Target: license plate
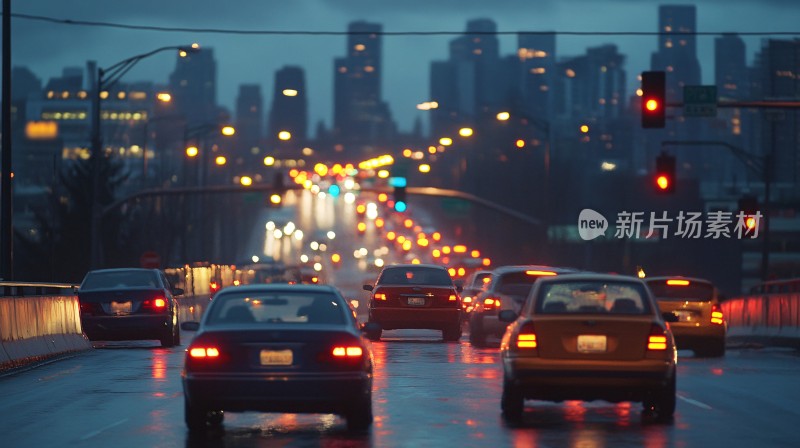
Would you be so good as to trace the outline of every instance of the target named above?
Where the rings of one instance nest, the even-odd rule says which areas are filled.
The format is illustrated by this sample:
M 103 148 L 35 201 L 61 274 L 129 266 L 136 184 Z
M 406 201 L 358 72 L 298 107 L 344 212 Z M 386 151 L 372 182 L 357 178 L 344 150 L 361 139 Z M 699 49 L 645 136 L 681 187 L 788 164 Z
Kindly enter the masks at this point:
M 120 302 L 112 301 L 110 307 L 111 313 L 116 315 L 127 314 L 131 314 L 132 305 L 131 301 L 124 302 Z
M 607 347 L 607 340 L 605 335 L 579 335 L 577 341 L 577 348 L 580 353 L 596 353 L 605 352 Z
M 421 297 L 409 297 L 408 300 L 408 305 L 411 306 L 424 306 L 425 304 L 425 298 Z
M 292 365 L 293 361 L 293 352 L 289 349 L 284 350 L 260 350 L 260 361 L 261 365 L 278 366 L 285 366 Z

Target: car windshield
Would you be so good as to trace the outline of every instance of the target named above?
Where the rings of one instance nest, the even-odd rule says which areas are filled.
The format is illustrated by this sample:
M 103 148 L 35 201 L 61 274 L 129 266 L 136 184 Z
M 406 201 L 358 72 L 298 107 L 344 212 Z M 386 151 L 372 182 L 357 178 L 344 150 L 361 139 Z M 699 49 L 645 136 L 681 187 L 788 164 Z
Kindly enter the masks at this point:
M 657 300 L 672 301 L 710 301 L 713 299 L 714 291 L 713 285 L 703 282 L 678 281 L 670 285 L 668 280 L 660 280 L 647 283 Z
M 543 286 L 537 294 L 535 309 L 536 314 L 591 313 L 605 314 L 609 313 L 620 314 L 647 314 L 651 312 L 645 288 L 641 285 L 628 282 L 584 281 L 554 282 Z
M 445 286 L 452 286 L 452 280 L 446 270 L 420 267 L 397 267 L 386 269 L 381 275 L 377 284 L 406 285 L 422 285 Z
M 141 271 L 119 271 L 97 272 L 89 272 L 81 285 L 80 289 L 85 291 L 89 290 L 122 288 L 155 288 L 158 284 L 158 280 L 155 272 L 143 270 Z
M 209 326 L 237 324 L 274 324 L 278 323 L 301 324 L 335 324 L 340 325 L 346 323 L 346 305 L 335 295 L 330 293 L 277 291 L 278 292 L 267 292 L 237 293 L 218 296 L 214 300 L 214 304 L 209 310 L 209 315 L 205 324 Z

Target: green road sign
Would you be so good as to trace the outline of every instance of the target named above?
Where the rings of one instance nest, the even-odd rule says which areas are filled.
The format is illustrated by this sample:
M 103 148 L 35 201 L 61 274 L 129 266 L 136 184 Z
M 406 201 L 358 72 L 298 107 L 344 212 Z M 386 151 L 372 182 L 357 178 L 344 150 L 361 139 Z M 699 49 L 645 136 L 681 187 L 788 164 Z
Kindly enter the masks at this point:
M 683 93 L 683 112 L 684 116 L 695 117 L 713 117 L 717 115 L 717 88 L 714 84 L 713 86 L 684 86 Z

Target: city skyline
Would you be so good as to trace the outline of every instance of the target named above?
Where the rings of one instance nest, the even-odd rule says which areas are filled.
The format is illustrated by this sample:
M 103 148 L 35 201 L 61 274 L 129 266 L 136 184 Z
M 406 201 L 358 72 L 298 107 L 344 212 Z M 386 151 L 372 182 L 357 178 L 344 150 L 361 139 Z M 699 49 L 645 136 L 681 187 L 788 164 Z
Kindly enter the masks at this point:
M 411 31 L 448 31 L 463 33 L 469 20 L 483 18 L 494 20 L 500 33 L 515 31 L 632 31 L 653 33 L 658 27 L 658 5 L 688 3 L 611 1 L 598 6 L 595 2 L 538 2 L 535 8 L 520 1 L 508 1 L 497 7 L 487 7 L 471 1 L 461 2 L 456 10 L 452 1 L 443 1 L 430 8 L 450 9 L 450 16 L 445 19 L 428 14 L 393 5 L 367 9 L 364 2 L 349 2 L 345 6 L 322 0 L 297 1 L 273 11 L 261 2 L 257 8 L 250 2 L 231 2 L 223 12 L 192 2 L 192 10 L 183 11 L 188 2 L 179 1 L 159 6 L 160 13 L 146 15 L 148 0 L 141 2 L 136 10 L 126 4 L 113 7 L 93 1 L 83 2 L 81 9 L 43 0 L 15 7 L 11 12 L 57 18 L 192 29 L 205 28 L 288 31 L 292 30 L 346 32 L 349 22 L 364 20 L 382 25 L 384 32 Z M 239 85 L 256 83 L 264 93 L 271 90 L 276 72 L 286 65 L 297 65 L 306 71 L 309 103 L 309 126 L 311 133 L 321 119 L 328 128 L 333 125 L 333 66 L 346 44 L 346 36 L 249 36 L 208 33 L 134 31 L 103 27 L 62 25 L 17 18 L 12 21 L 12 65 L 29 67 L 43 82 L 60 75 L 64 67 L 84 67 L 87 60 L 96 60 L 101 67 L 160 46 L 198 42 L 204 47 L 213 48 L 218 64 L 218 103 L 235 114 Z M 448 44 L 456 34 L 434 36 L 384 36 L 384 77 L 381 90 L 400 131 L 408 132 L 418 117 L 427 124 L 428 116 L 414 108 L 418 102 L 428 101 L 430 62 L 447 58 Z M 728 32 L 793 31 L 794 23 L 800 23 L 800 6 L 793 2 L 774 1 L 768 2 L 736 1 L 725 4 L 710 0 L 692 2 L 697 8 L 697 27 L 700 32 Z M 628 72 L 628 93 L 633 94 L 638 73 L 650 68 L 650 56 L 657 48 L 657 36 L 558 36 L 556 42 L 559 58 L 583 55 L 588 48 L 610 43 L 616 45 L 627 60 L 623 68 Z M 124 82 L 147 80 L 166 85 L 172 65 L 171 57 L 159 56 L 166 59 L 143 62 L 125 76 Z M 712 84 L 714 77 L 713 49 L 715 36 L 698 36 L 698 52 L 704 84 Z M 510 55 L 516 51 L 516 35 L 499 35 L 500 55 Z M 745 36 L 748 65 L 760 47 L 761 37 Z M 582 11 L 581 15 L 568 17 L 570 8 Z M 266 95 L 265 111 L 271 108 L 271 98 Z M 592 11 L 608 15 L 606 20 L 600 20 Z

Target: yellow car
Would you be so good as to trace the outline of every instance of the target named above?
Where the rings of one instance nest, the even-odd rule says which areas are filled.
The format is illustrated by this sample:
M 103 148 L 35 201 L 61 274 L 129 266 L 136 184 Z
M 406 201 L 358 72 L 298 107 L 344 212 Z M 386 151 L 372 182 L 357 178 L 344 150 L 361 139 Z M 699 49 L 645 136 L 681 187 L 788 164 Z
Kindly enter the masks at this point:
M 662 315 L 651 292 L 641 279 L 626 276 L 576 273 L 576 274 L 538 278 L 519 315 L 512 309 L 502 310 L 498 317 L 509 324 L 502 339 L 500 349 L 504 372 L 501 406 L 504 420 L 515 425 L 522 419 L 525 399 L 552 401 L 577 400 L 633 401 L 643 403 L 643 411 L 665 421 L 672 420 L 676 403 L 676 374 L 677 354 L 673 336 L 665 319 L 675 320 L 673 315 Z
M 725 355 L 727 325 L 720 304 L 720 292 L 710 281 L 698 278 L 676 277 L 649 277 L 645 280 L 652 291 L 662 312 L 669 312 L 677 315 L 677 322 L 670 324 L 677 343 L 678 349 L 692 349 L 696 356 L 721 357 Z

